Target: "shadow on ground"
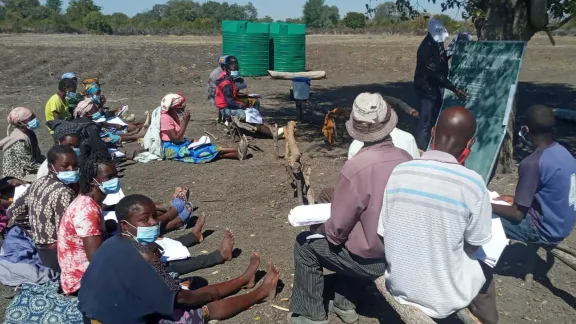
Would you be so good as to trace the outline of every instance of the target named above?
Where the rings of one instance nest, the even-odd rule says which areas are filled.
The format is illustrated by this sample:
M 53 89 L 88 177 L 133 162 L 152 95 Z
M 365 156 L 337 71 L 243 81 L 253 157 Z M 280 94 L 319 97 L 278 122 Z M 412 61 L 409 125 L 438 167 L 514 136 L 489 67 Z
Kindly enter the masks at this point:
M 324 142 L 324 137 L 321 131 L 325 114 L 330 110 L 337 107 L 351 108 L 355 97 L 362 92 L 378 92 L 384 95 L 397 97 L 416 109 L 418 108 L 418 98 L 411 82 L 396 82 L 383 84 L 363 84 L 329 87 L 314 91 L 312 98 L 315 107 L 314 111 L 306 111 L 302 122 L 298 124 L 297 136 L 299 141 L 314 143 L 307 151 L 312 151 L 331 156 L 331 152 L 339 152 L 335 155 L 341 155 L 342 150 L 346 150 L 351 140 L 344 130 L 343 140 L 338 142 L 334 145 L 329 145 Z M 518 128 L 522 124 L 522 113 L 531 105 L 542 104 L 550 107 L 576 110 L 576 89 L 567 84 L 551 84 L 527 82 L 520 82 L 518 86 L 516 124 Z M 295 103 L 291 101 L 288 94 L 280 94 L 272 97 L 282 102 L 283 108 L 266 111 L 266 115 L 279 124 L 285 124 L 291 120 L 296 120 L 296 114 Z M 559 120 L 556 129 L 556 139 L 571 151 L 576 151 L 576 128 L 573 123 Z M 399 128 L 407 131 L 412 132 L 416 125 L 416 119 L 399 111 Z M 515 158 L 517 162 L 530 153 L 530 148 L 525 145 L 519 145 L 515 151 Z

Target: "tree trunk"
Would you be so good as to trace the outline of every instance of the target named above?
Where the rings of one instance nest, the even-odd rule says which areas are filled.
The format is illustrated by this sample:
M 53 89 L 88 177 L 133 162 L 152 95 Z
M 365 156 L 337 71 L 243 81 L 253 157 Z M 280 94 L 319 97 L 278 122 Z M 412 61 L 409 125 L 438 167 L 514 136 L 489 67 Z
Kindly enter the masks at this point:
M 485 17 L 482 21 L 481 31 L 479 34 L 481 40 L 521 40 L 526 41 L 530 40 L 537 31 L 529 24 L 529 16 L 528 1 L 524 0 L 487 0 L 487 9 Z M 516 100 L 515 100 L 509 121 L 506 135 L 503 142 L 498 161 L 497 173 L 511 173 L 515 168 L 513 156 L 513 140 L 516 111 Z

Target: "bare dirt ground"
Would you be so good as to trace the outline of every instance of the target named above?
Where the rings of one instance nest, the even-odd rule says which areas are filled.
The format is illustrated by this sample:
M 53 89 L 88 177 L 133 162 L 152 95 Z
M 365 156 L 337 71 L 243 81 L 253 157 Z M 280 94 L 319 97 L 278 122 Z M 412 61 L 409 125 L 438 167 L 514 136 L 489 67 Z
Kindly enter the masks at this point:
M 12 106 L 26 106 L 32 108 L 42 120 L 44 103 L 56 90 L 58 79 L 63 72 L 75 71 L 82 77 L 100 77 L 110 105 L 129 104 L 132 112 L 140 116 L 158 106 L 162 97 L 168 92 L 184 92 L 188 98 L 193 120 L 187 131 L 188 138 L 196 138 L 208 131 L 218 137 L 217 142 L 224 146 L 236 146 L 216 122 L 216 111 L 208 107 L 205 98 L 205 81 L 221 52 L 220 40 L 206 37 L 109 37 L 62 35 L 0 35 L 0 108 L 4 117 Z M 287 224 L 287 212 L 297 204 L 282 162 L 274 154 L 271 140 L 255 139 L 250 142 L 256 148 L 253 158 L 242 162 L 225 160 L 203 165 L 194 165 L 175 162 L 158 162 L 129 166 L 121 182 L 125 193 L 143 193 L 158 201 L 167 201 L 176 186 L 190 186 L 192 200 L 208 217 L 206 229 L 214 232 L 199 246 L 192 248 L 193 255 L 217 249 L 225 228 L 233 228 L 237 245 L 242 251 L 239 257 L 228 264 L 194 273 L 212 283 L 229 279 L 242 273 L 252 251 L 260 251 L 264 260 L 271 259 L 279 266 L 284 287 L 274 301 L 259 305 L 225 322 L 230 323 L 285 323 L 286 313 L 271 306 L 287 307 L 293 280 L 293 261 L 292 252 L 295 236 L 301 231 Z M 308 43 L 308 69 L 327 70 L 328 79 L 313 82 L 314 97 L 320 108 L 350 107 L 356 95 L 364 91 L 376 91 L 401 98 L 414 106 L 415 98 L 411 84 L 415 63 L 416 50 L 421 37 L 379 36 L 311 36 Z M 502 323 L 576 323 L 576 274 L 558 260 L 549 273 L 549 279 L 541 279 L 530 289 L 523 285 L 522 246 L 509 247 L 497 269 L 498 305 Z M 576 38 L 557 37 L 557 47 L 552 47 L 546 38 L 537 37 L 529 43 L 521 74 L 518 97 L 520 110 L 537 103 L 576 110 L 576 69 L 575 63 Z M 304 152 L 303 162 L 313 170 L 312 182 L 315 190 L 334 185 L 345 158 L 350 138 L 334 146 L 325 146 L 321 134 L 321 117 L 313 115 L 297 131 L 300 149 Z M 263 112 L 268 120 L 284 124 L 295 117 L 294 103 L 288 100 L 290 81 L 277 81 L 266 78 L 252 78 L 248 80 L 250 92 L 263 94 Z M 358 304 L 363 323 L 397 323 L 397 319 L 368 285 L 358 284 Z M 571 124 L 560 123 L 557 134 L 559 140 L 573 152 L 576 147 L 576 128 Z M 513 194 L 516 181 L 515 175 L 498 175 L 490 186 L 503 194 Z M 38 130 L 43 153 L 50 148 L 52 140 L 46 129 Z M 410 129 L 412 122 L 407 116 L 401 116 L 401 128 Z M 526 147 L 517 146 L 518 162 L 526 153 Z M 0 300 L 1 316 L 9 300 Z M 0 129 L 6 129 L 6 118 L 0 118 Z M 572 235 L 568 243 L 576 248 L 576 236 Z M 340 323 L 332 317 L 331 322 Z

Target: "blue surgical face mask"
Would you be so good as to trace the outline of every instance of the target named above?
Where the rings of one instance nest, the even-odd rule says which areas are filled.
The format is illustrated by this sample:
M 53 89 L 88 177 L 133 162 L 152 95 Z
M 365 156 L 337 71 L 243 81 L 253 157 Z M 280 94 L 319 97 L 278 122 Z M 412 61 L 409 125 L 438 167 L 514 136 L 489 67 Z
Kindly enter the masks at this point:
M 101 119 L 103 117 L 101 113 L 101 112 L 98 111 L 92 115 L 92 119 L 95 120 Z
M 80 148 L 73 148 L 74 151 L 77 156 L 80 156 L 81 152 Z
M 66 185 L 76 183 L 79 181 L 79 170 L 65 171 L 56 172 L 54 167 L 53 167 L 52 171 L 56 173 L 58 178 Z
M 91 98 L 94 104 L 99 105 L 100 105 L 101 99 L 100 101 L 100 96 L 96 95 L 92 95 L 92 98 Z
M 66 97 L 70 99 L 73 98 L 75 99 L 77 96 L 76 92 L 67 92 Z
M 118 193 L 120 189 L 120 185 L 119 178 L 115 178 L 110 180 L 99 183 L 95 178 L 94 181 L 99 184 L 99 188 L 103 193 L 108 195 Z
M 144 227 L 140 226 L 136 227 L 131 224 L 127 222 L 124 222 L 137 230 L 137 234 L 135 238 L 138 242 L 145 243 L 151 243 L 155 241 L 156 241 L 160 234 L 160 226 L 159 224 L 152 226 Z M 130 234 L 130 236 L 134 237 L 134 236 Z
M 239 71 L 230 71 L 230 76 L 233 78 L 239 78 L 240 76 L 240 75 Z
M 33 130 L 37 129 L 39 125 L 39 121 L 35 118 L 31 120 L 27 123 L 27 128 L 31 130 Z

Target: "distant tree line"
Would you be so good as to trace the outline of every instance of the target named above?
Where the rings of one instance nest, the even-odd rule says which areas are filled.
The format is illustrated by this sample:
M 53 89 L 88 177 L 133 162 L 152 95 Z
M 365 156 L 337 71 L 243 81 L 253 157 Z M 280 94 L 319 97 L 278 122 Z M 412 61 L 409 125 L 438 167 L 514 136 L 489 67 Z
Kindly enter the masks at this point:
M 245 20 L 257 22 L 274 22 L 271 17 L 258 18 L 258 9 L 251 3 L 242 5 L 211 1 L 201 3 L 190 0 L 171 0 L 164 4 L 156 4 L 149 10 L 130 17 L 123 13 L 103 14 L 100 6 L 95 5 L 93 0 L 70 0 L 66 9 L 62 9 L 62 0 L 47 0 L 43 6 L 39 0 L 0 0 L 0 32 L 83 33 L 129 35 L 148 34 L 171 34 L 175 35 L 196 34 L 215 34 L 220 32 L 222 20 Z M 326 5 L 325 0 L 307 0 L 304 6 L 301 18 L 288 19 L 284 21 L 294 23 L 305 23 L 311 33 L 382 32 L 407 34 L 412 33 L 422 33 L 426 26 L 424 17 L 414 17 L 398 10 L 395 2 L 384 2 L 365 13 L 350 12 L 341 18 L 338 7 Z M 435 15 L 435 17 L 442 20 L 450 31 L 463 30 L 470 31 L 474 29 L 471 23 L 464 21 L 457 21 L 446 15 Z M 567 28 L 576 28 L 576 20 L 572 25 L 568 24 Z

